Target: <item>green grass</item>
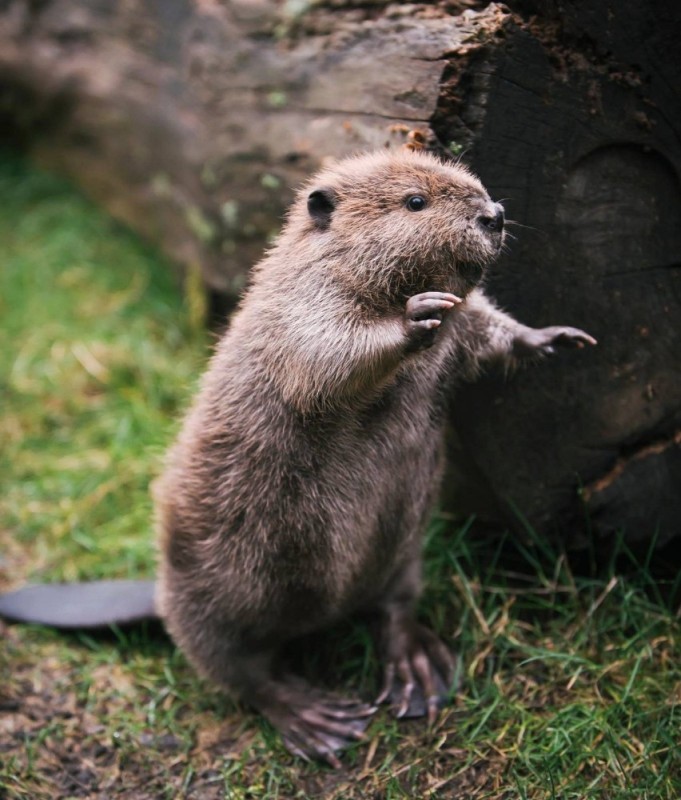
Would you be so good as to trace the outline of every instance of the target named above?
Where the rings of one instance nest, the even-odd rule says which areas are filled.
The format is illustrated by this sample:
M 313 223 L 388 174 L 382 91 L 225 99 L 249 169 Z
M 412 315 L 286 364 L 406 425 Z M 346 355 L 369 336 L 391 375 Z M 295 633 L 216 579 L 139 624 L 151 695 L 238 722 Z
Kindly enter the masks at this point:
M 56 179 L 39 173 L 30 173 L 17 161 L 5 161 L 0 170 L 2 264 L 0 271 L 0 388 L 3 398 L 0 425 L 1 526 L 12 532 L 12 541 L 31 552 L 31 577 L 52 580 L 107 575 L 136 575 L 153 570 L 148 485 L 204 355 L 203 342 L 191 332 L 171 268 Z
M 0 647 L 0 797 L 244 798 L 408 798 L 676 800 L 681 796 L 681 627 L 674 603 L 679 588 L 662 584 L 617 541 L 610 561 L 597 570 L 575 570 L 560 549 L 531 534 L 497 536 L 438 517 L 428 537 L 423 615 L 461 654 L 460 689 L 431 731 L 419 722 L 399 724 L 382 711 L 369 728 L 369 741 L 347 753 L 342 771 L 300 763 L 285 752 L 276 734 L 264 723 L 199 680 L 165 638 L 153 626 L 97 636 L 68 635 L 21 626 L 6 627 Z M 59 181 L 8 157 L 0 161 L 0 403 L 0 589 L 24 582 L 153 575 L 154 557 L 149 488 L 207 354 L 207 338 L 198 328 L 170 267 Z M 341 631 L 310 641 L 302 666 L 319 680 L 371 695 L 380 673 L 365 625 L 349 622 Z

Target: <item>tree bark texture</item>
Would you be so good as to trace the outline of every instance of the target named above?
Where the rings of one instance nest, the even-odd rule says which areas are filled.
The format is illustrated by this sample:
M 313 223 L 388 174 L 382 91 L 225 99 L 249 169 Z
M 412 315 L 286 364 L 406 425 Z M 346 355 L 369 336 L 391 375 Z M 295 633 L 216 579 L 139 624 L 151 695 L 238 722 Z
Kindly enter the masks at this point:
M 509 7 L 472 1 L 422 3 L 244 0 L 124 0 L 9 0 L 0 7 L 0 121 L 6 134 L 26 148 L 35 160 L 67 175 L 108 210 L 160 246 L 179 263 L 198 267 L 211 290 L 236 298 L 248 271 L 279 227 L 293 188 L 328 158 L 370 148 L 401 145 L 409 138 L 443 153 L 462 154 L 518 225 L 510 249 L 490 276 L 489 292 L 521 320 L 535 326 L 562 323 L 583 327 L 600 340 L 594 351 L 567 353 L 508 377 L 491 374 L 458 394 L 453 406 L 452 468 L 446 494 L 460 511 L 518 520 L 577 544 L 586 535 L 625 531 L 627 537 L 666 540 L 681 533 L 681 176 L 681 8 L 674 1 L 518 0 Z

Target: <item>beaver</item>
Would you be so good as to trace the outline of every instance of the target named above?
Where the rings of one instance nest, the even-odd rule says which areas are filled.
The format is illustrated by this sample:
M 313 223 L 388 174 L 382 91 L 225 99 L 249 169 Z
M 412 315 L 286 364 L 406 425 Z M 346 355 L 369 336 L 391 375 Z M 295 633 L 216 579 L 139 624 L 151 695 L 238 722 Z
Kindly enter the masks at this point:
M 286 643 L 359 611 L 374 610 L 382 621 L 380 640 L 385 666 L 384 686 L 376 701 L 394 697 L 397 716 L 408 714 L 415 693 L 422 694 L 429 719 L 436 716 L 443 687 L 451 684 L 455 661 L 443 642 L 416 621 L 414 609 L 421 587 L 421 540 L 437 494 L 443 463 L 443 431 L 447 402 L 455 382 L 474 378 L 484 363 L 550 353 L 558 345 L 595 344 L 590 335 L 571 327 L 527 328 L 497 308 L 478 287 L 486 266 L 498 255 L 504 240 L 504 212 L 469 170 L 422 152 L 376 152 L 343 160 L 321 171 L 299 192 L 276 244 L 255 268 L 249 288 L 215 352 L 157 489 L 161 556 L 157 600 L 168 631 L 198 670 L 218 685 L 233 690 L 278 728 L 291 752 L 337 763 L 336 750 L 360 735 L 374 707 L 318 692 L 295 677 L 277 674 L 277 658 Z
M 250 284 L 217 347 L 155 489 L 160 553 L 155 606 L 170 634 L 198 671 L 263 714 L 278 729 L 291 753 L 338 765 L 338 751 L 361 736 L 378 703 L 390 702 L 397 717 L 423 712 L 433 722 L 452 682 L 455 664 L 451 650 L 415 618 L 415 606 L 421 590 L 421 544 L 443 472 L 445 412 L 456 382 L 473 380 L 487 362 L 513 363 L 554 352 L 557 347 L 596 344 L 586 332 L 570 327 L 529 328 L 498 308 L 480 288 L 487 267 L 501 251 L 505 236 L 504 210 L 468 169 L 421 151 L 383 151 L 349 157 L 323 169 L 299 191 L 277 241 L 253 271 Z M 289 643 L 365 610 L 377 615 L 384 676 L 375 705 L 321 691 L 282 669 L 281 654 Z M 140 616 L 150 614 L 148 593 Z

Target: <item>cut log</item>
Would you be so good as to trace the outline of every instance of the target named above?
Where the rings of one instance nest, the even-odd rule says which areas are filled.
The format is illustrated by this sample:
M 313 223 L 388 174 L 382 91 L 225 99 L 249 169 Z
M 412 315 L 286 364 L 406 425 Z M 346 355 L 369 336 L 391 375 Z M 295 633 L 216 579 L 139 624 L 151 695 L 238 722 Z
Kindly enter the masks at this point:
M 66 174 L 112 213 L 158 244 L 180 264 L 198 266 L 209 288 L 234 299 L 266 243 L 276 233 L 293 188 L 326 158 L 372 147 L 401 145 L 410 134 L 442 154 L 463 154 L 518 224 L 513 244 L 490 278 L 489 292 L 521 320 L 534 325 L 564 323 L 584 327 L 600 340 L 596 351 L 568 353 L 508 378 L 491 374 L 458 394 L 451 412 L 456 433 L 446 497 L 460 511 L 525 522 L 576 544 L 588 534 L 624 530 L 630 538 L 657 536 L 661 542 L 681 532 L 677 507 L 681 480 L 678 453 L 681 424 L 681 194 L 680 7 L 674 2 L 516 0 L 507 7 L 462 1 L 424 4 L 328 2 L 297 6 L 266 0 L 166 0 L 162 3 L 92 3 L 85 0 L 15 0 L 0 11 L 0 124 L 38 161 Z
M 681 533 L 681 472 L 678 455 L 681 420 L 681 130 L 681 60 L 676 55 L 681 35 L 681 7 L 673 3 L 619 4 L 614 8 L 603 2 L 532 3 L 532 10 L 543 14 L 529 22 L 524 30 L 481 56 L 469 72 L 462 104 L 474 133 L 470 160 L 495 196 L 505 197 L 509 216 L 522 223 L 510 252 L 490 277 L 489 292 L 524 321 L 537 326 L 561 322 L 583 327 L 600 340 L 596 352 L 577 352 L 506 379 L 491 375 L 457 395 L 454 418 L 464 446 L 498 503 L 543 532 L 556 531 L 575 544 L 591 533 L 624 533 L 631 540 L 655 538 L 660 544 Z M 459 123 L 445 116 L 439 138 L 451 136 Z
M 446 6 L 374 4 L 362 9 L 347 3 L 312 6 L 303 16 L 286 16 L 286 6 L 269 0 L 233 2 L 170 0 L 159 3 L 94 4 L 85 0 L 48 0 L 39 4 L 17 0 L 0 13 L 0 86 L 2 90 L 3 128 L 25 143 L 36 161 L 66 174 L 109 211 L 155 242 L 180 263 L 199 265 L 209 288 L 237 296 L 250 266 L 258 260 L 267 241 L 276 234 L 293 191 L 325 158 L 403 142 L 409 130 L 422 128 L 425 136 L 432 135 L 428 124 L 439 99 L 441 73 L 451 54 L 477 50 L 503 26 L 509 15 L 494 5 L 483 11 L 451 16 Z

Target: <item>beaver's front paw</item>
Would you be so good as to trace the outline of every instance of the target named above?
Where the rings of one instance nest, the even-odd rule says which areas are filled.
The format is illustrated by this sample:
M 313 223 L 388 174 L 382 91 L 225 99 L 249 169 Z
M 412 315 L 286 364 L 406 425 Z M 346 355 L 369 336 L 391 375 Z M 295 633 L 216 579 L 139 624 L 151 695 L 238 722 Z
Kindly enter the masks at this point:
M 558 347 L 583 348 L 586 344 L 596 345 L 596 340 L 585 332 L 577 328 L 562 326 L 553 326 L 539 329 L 528 328 L 515 338 L 513 345 L 513 354 L 519 358 L 535 355 L 544 356 L 553 355 Z
M 441 324 L 444 314 L 450 309 L 463 301 L 452 293 L 426 292 L 411 297 L 407 302 L 405 310 L 405 325 L 408 337 L 407 352 L 413 352 L 430 347 L 434 342 L 437 330 Z

